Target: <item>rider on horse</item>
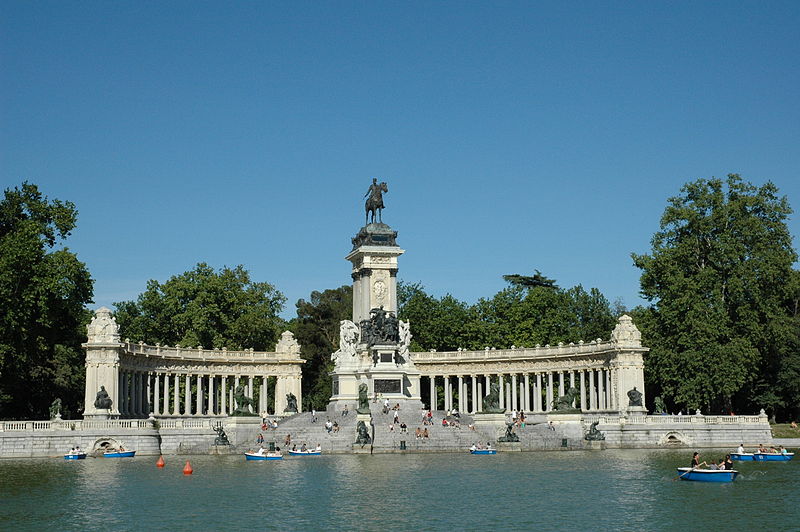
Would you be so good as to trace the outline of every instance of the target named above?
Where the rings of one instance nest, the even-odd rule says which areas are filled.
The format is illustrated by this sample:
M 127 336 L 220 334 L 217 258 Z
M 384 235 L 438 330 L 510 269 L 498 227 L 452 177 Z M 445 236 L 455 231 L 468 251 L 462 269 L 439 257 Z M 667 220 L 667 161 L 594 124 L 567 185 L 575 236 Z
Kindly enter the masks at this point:
M 378 212 L 378 216 L 379 222 L 382 222 L 381 217 L 384 206 L 382 195 L 383 192 L 388 192 L 388 188 L 385 182 L 377 183 L 377 178 L 373 178 L 373 182 L 370 186 L 365 196 L 367 200 L 365 204 L 366 218 L 366 222 L 369 223 L 369 213 L 372 212 L 372 222 L 375 223 L 375 213 Z

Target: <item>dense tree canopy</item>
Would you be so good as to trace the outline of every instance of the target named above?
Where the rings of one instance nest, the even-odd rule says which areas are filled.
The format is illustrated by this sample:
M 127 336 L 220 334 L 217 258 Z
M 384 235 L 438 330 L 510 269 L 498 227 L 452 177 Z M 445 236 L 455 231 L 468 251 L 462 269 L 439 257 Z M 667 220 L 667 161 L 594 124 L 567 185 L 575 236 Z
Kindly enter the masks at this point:
M 72 203 L 46 199 L 33 184 L 23 183 L 21 187 L 5 190 L 0 206 L 0 307 L 4 310 L 0 314 L 0 418 L 46 418 L 49 404 L 58 396 L 63 400 L 65 414 L 76 414 L 81 407 L 84 377 L 83 353 L 80 345 L 85 339 L 85 326 L 89 318 L 85 305 L 91 302 L 93 282 L 84 264 L 69 249 L 57 247 L 75 227 L 78 213 Z
M 163 284 L 151 279 L 146 290 L 137 300 L 115 303 L 117 320 L 122 335 L 137 341 L 194 347 L 240 349 L 251 348 L 268 352 L 273 349 L 285 324 L 279 316 L 286 298 L 269 283 L 252 281 L 248 271 L 240 265 L 232 269 L 225 267 L 216 272 L 205 263 L 199 263 L 194 269 L 172 277 Z
M 761 406 L 773 409 L 797 408 L 797 380 L 786 381 L 788 375 L 798 375 L 798 279 L 791 266 L 797 259 L 785 221 L 791 212 L 787 201 L 770 182 L 757 188 L 732 174 L 726 179 L 701 179 L 683 186 L 680 196 L 671 198 L 661 219 L 660 230 L 653 236 L 651 254 L 633 256 L 634 264 L 642 269 L 641 292 L 653 305 L 639 310 L 636 316 L 645 344 L 652 348 L 645 365 L 651 395 L 662 394 L 680 408 L 702 408 L 707 411 L 754 410 Z
M 469 305 L 449 295 L 438 299 L 426 293 L 420 284 L 399 284 L 398 293 L 400 318 L 410 320 L 413 336 L 412 349 L 419 350 L 435 349 L 439 351 L 455 350 L 460 347 L 468 349 L 481 349 L 485 347 L 533 346 L 608 337 L 614 325 L 614 316 L 607 299 L 594 287 L 588 292 L 580 285 L 565 290 L 556 287 L 555 282 L 540 276 L 549 282 L 520 284 L 510 280 L 513 285 L 486 299 L 480 299 L 475 305 Z
M 325 409 L 331 395 L 331 378 L 328 374 L 333 368 L 331 356 L 339 347 L 339 338 L 340 320 L 352 319 L 352 287 L 343 286 L 336 289 L 312 292 L 309 300 L 301 299 L 297 302 L 297 317 L 290 322 L 290 326 L 301 346 L 301 356 L 307 361 L 303 368 L 304 401 L 307 407 Z

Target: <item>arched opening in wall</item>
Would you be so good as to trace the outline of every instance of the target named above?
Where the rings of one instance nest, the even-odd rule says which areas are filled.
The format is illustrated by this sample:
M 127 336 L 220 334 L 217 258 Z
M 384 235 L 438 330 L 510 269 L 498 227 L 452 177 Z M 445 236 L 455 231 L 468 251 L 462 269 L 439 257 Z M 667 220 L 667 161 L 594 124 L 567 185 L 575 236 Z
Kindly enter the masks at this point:
M 96 440 L 92 448 L 92 452 L 101 453 L 112 450 L 120 448 L 120 443 L 116 439 L 112 438 L 101 438 Z
M 661 440 L 661 444 L 667 446 L 672 447 L 683 446 L 687 443 L 685 438 L 682 434 L 675 432 L 670 432 L 665 435 Z

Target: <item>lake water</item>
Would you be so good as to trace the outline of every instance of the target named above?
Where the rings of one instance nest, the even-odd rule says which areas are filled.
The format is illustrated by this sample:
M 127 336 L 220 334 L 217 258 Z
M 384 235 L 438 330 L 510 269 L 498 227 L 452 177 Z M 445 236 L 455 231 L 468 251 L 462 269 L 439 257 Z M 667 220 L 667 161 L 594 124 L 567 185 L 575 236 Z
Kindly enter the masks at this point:
M 474 456 L 467 454 L 340 455 L 300 458 L 286 457 L 281 461 L 246 462 L 242 456 L 189 456 L 195 473 L 185 477 L 181 471 L 187 457 L 168 456 L 165 469 L 155 468 L 156 457 L 67 461 L 54 459 L 0 460 L 0 530 L 193 530 L 459 530 L 700 530 L 800 530 L 800 458 L 788 463 L 737 463 L 741 475 L 732 485 L 674 481 L 677 466 L 689 465 L 690 451 L 613 450 L 600 452 L 545 452 L 503 453 L 493 456 Z M 721 456 L 722 452 L 704 451 L 703 459 Z

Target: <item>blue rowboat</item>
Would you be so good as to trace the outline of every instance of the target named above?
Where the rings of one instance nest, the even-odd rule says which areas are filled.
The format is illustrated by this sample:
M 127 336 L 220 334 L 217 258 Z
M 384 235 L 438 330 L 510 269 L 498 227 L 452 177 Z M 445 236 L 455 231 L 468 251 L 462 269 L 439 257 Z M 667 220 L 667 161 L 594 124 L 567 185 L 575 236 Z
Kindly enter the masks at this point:
M 753 453 L 731 453 L 730 456 L 733 461 L 753 461 L 755 460 L 754 455 Z
M 137 451 L 107 451 L 103 453 L 103 457 L 110 458 L 121 458 L 134 457 L 136 452 Z
M 82 452 L 80 453 L 68 453 L 64 455 L 64 459 L 67 460 L 79 460 L 87 458 L 87 454 Z
M 254 453 L 244 453 L 247 460 L 259 461 L 270 460 L 281 460 L 283 456 L 279 453 L 268 453 L 264 454 Z
M 755 461 L 789 461 L 794 457 L 794 453 L 754 453 L 753 455 Z
M 470 452 L 471 454 L 482 455 L 493 455 L 497 453 L 497 449 L 471 449 Z
M 688 467 L 680 467 L 682 468 L 677 468 L 678 476 L 681 480 L 707 482 L 733 482 L 739 473 L 735 470 L 718 470 L 696 469 Z
M 288 453 L 292 456 L 319 456 L 323 453 L 322 452 L 321 450 L 313 450 L 301 451 L 289 450 Z

